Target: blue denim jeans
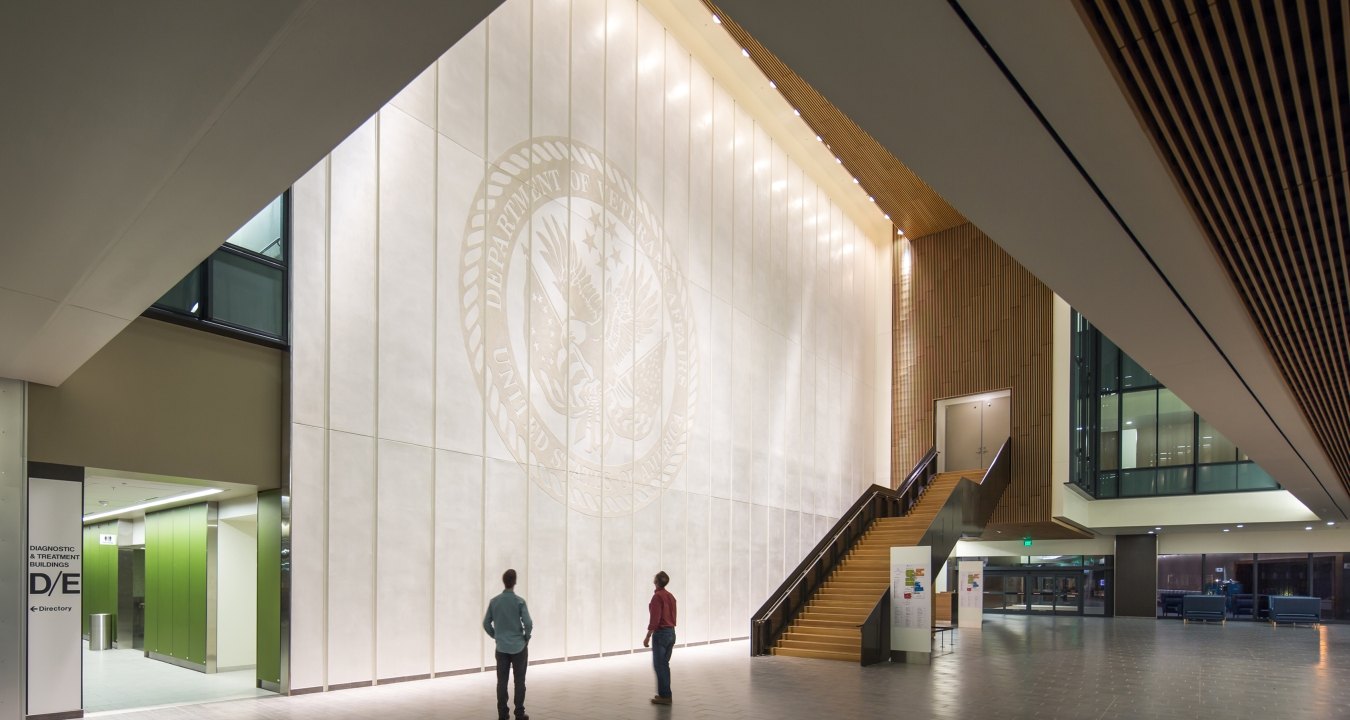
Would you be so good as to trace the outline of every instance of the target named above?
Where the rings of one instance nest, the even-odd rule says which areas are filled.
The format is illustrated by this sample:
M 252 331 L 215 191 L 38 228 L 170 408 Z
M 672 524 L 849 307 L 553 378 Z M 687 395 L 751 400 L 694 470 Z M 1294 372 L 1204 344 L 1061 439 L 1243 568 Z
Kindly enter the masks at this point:
M 653 665 L 657 681 L 657 695 L 666 698 L 672 697 L 670 682 L 670 670 L 669 665 L 676 639 L 674 628 L 662 628 L 652 634 L 652 649 Z

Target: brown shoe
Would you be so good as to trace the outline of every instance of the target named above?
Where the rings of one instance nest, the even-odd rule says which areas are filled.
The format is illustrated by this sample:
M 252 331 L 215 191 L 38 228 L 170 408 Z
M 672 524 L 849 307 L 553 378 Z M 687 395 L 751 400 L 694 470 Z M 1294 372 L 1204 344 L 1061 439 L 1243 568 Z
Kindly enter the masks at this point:
M 653 696 L 650 701 L 652 704 L 665 705 L 671 705 L 673 701 L 672 697 Z

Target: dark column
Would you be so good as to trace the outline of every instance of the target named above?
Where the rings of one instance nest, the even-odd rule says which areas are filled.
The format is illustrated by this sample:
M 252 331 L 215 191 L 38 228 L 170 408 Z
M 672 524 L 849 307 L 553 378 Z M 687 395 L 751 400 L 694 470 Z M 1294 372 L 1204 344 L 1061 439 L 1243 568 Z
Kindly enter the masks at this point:
M 1156 617 L 1157 571 L 1157 535 L 1121 535 L 1116 537 L 1115 568 L 1115 608 L 1117 617 Z

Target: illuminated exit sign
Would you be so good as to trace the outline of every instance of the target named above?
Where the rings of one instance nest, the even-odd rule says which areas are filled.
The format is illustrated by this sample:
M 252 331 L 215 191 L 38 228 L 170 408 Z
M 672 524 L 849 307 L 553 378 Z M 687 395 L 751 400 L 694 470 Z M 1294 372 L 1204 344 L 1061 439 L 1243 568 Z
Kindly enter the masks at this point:
M 1024 547 L 1030 547 L 1033 545 L 1033 541 L 1031 537 L 1025 537 L 1023 540 Z

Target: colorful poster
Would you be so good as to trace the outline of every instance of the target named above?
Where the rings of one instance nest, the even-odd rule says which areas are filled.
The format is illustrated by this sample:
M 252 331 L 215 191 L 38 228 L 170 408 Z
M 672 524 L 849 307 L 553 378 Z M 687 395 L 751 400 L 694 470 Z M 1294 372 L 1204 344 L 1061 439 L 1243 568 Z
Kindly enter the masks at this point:
M 964 628 L 968 627 L 979 628 L 982 623 L 983 596 L 984 590 L 983 561 L 960 561 L 958 565 L 959 577 L 958 590 L 959 594 L 958 607 L 958 626 Z
M 916 547 L 891 547 L 892 651 L 931 653 L 932 607 L 931 547 L 926 546 Z

